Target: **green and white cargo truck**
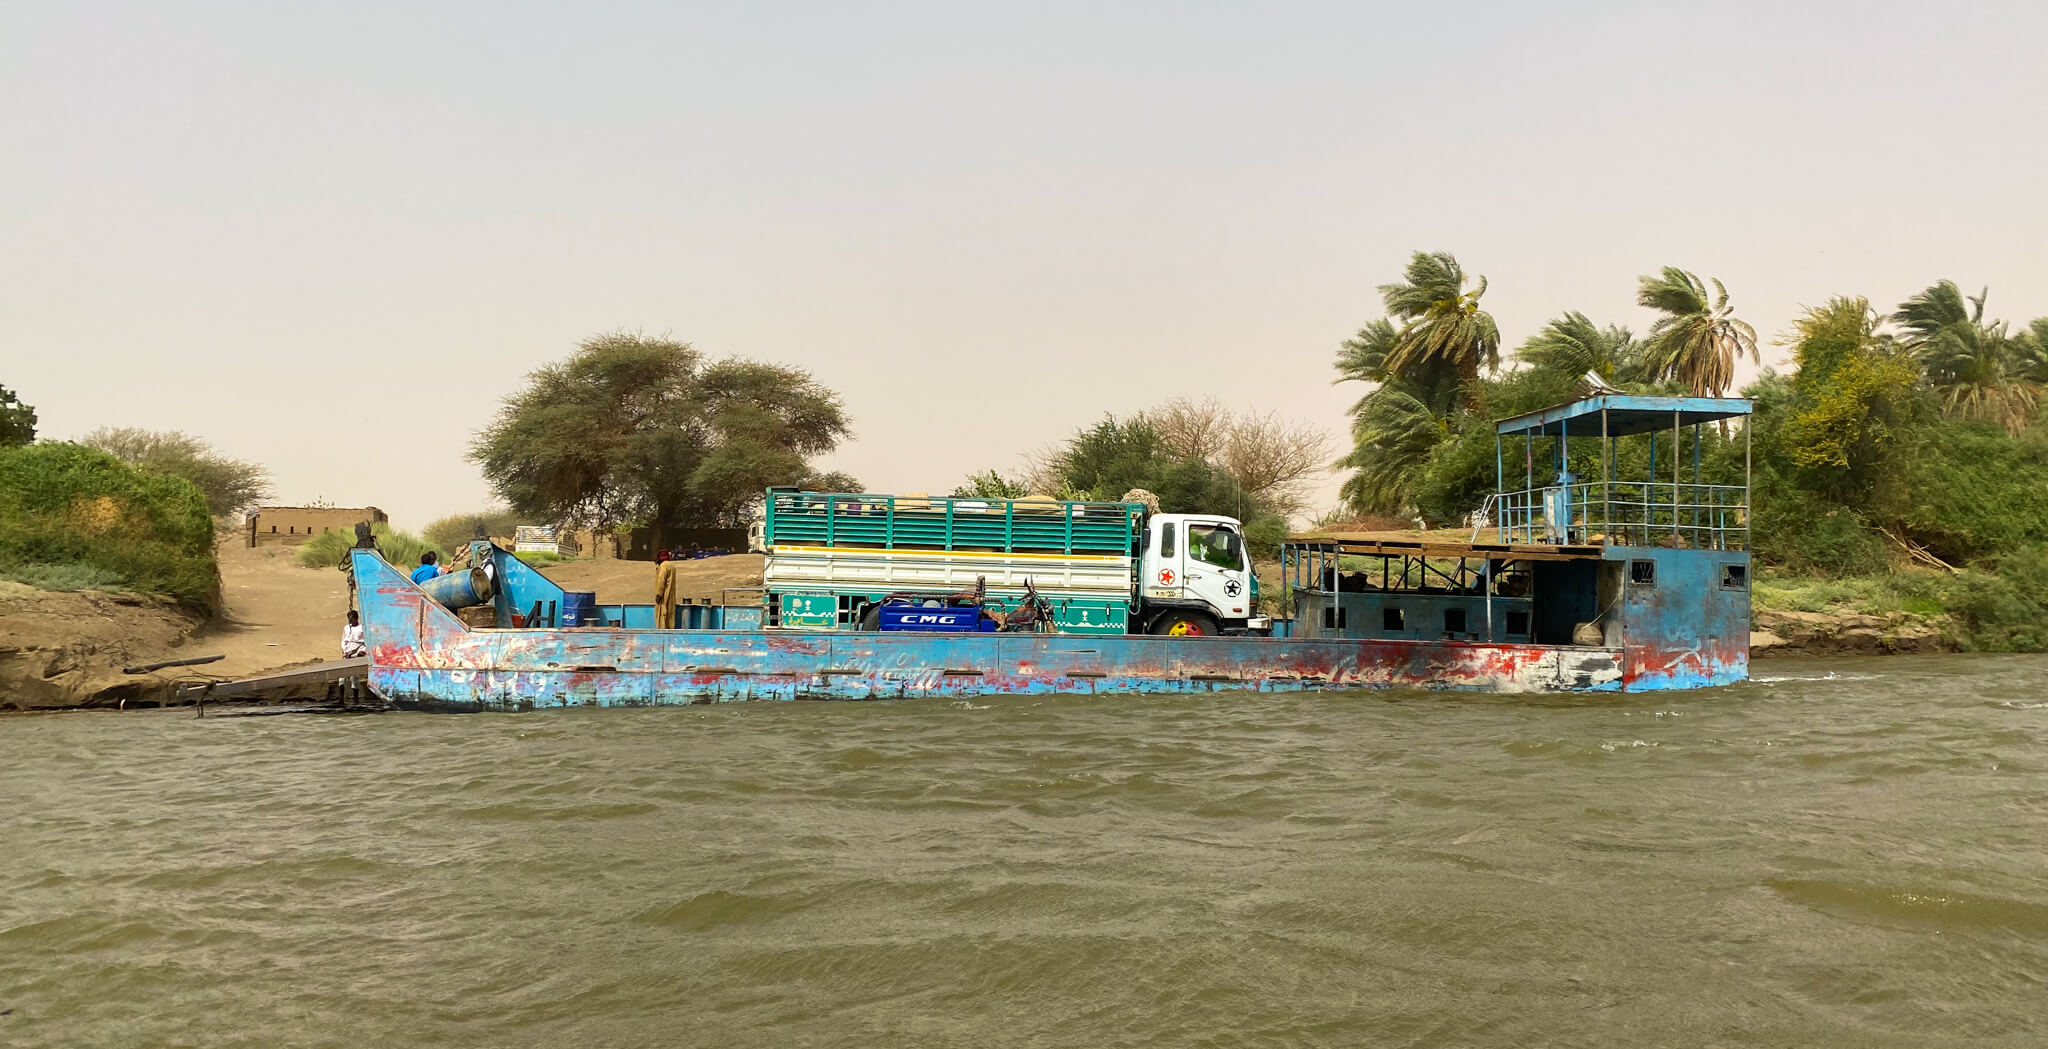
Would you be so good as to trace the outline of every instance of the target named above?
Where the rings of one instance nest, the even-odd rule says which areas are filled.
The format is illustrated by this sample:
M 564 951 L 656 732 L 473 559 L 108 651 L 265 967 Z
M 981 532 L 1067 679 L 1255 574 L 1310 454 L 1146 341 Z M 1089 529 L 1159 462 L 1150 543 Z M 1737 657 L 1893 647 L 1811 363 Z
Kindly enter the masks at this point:
M 770 489 L 760 521 L 760 545 L 765 548 L 766 615 L 770 626 L 856 630 L 876 628 L 879 602 L 887 595 L 960 593 L 985 580 L 988 606 L 1013 609 L 1029 584 L 1050 603 L 1060 633 L 1205 635 L 1265 632 L 1271 622 L 1257 614 L 1258 588 L 1239 521 L 1223 515 L 1150 513 L 1139 503 L 821 493 Z

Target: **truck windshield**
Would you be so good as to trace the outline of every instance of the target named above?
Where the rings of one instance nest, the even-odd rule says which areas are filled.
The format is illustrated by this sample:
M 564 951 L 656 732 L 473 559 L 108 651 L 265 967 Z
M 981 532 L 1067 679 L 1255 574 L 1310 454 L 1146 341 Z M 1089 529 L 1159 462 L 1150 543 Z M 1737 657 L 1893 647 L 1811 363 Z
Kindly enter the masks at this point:
M 1212 525 L 1190 524 L 1188 528 L 1188 544 L 1189 554 L 1198 560 L 1217 567 L 1240 570 L 1244 569 L 1242 541 L 1236 531 L 1220 526 Z

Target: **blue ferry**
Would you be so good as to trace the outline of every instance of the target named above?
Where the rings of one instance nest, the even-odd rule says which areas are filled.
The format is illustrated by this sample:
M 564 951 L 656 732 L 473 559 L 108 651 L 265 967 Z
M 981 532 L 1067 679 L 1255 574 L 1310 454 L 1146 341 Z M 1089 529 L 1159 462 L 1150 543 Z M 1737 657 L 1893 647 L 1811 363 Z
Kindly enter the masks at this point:
M 1720 686 L 1747 678 L 1750 611 L 1748 455 L 1741 485 L 1701 481 L 1702 426 L 1748 425 L 1749 401 L 1604 393 L 1497 423 L 1497 484 L 1467 534 L 1442 539 L 1341 532 L 1296 536 L 1281 551 L 1288 616 L 1265 613 L 1238 522 L 1224 516 L 1151 513 L 1142 503 L 983 500 L 770 490 L 764 503 L 764 586 L 699 603 L 589 604 L 488 542 L 472 547 L 477 567 L 418 586 L 371 548 L 351 554 L 376 693 L 403 709 L 508 712 L 567 706 L 643 706 L 760 699 L 868 699 L 1058 693 L 1173 693 L 1407 688 L 1507 692 L 1628 692 Z M 1648 473 L 1623 477 L 1620 450 L 1630 442 L 1648 446 Z

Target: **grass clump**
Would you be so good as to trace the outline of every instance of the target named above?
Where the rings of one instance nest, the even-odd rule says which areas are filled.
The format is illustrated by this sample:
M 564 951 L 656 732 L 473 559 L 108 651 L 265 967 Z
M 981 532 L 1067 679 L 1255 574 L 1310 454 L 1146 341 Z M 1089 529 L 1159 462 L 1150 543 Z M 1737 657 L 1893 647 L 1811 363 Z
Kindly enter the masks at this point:
M 432 549 L 444 562 L 449 554 L 414 534 L 397 530 L 384 521 L 372 524 L 372 532 L 385 559 L 393 565 L 407 567 L 418 564 L 421 553 Z M 312 538 L 298 548 L 298 557 L 302 565 L 312 568 L 332 568 L 340 565 L 346 552 L 354 547 L 355 539 L 353 530 L 336 530 L 330 529 Z
M 0 577 L 42 590 L 67 592 L 83 590 L 126 591 L 129 587 L 124 579 L 112 571 L 91 565 L 75 564 L 13 564 L 0 567 Z
M 1901 613 L 1926 618 L 1937 618 L 1950 613 L 1950 597 L 1957 577 L 1929 570 L 1903 569 L 1886 574 L 1838 578 L 1760 574 L 1752 584 L 1753 607 L 1762 610 L 1851 613 L 1884 616 Z
M 158 595 L 207 614 L 219 608 L 220 588 L 212 518 L 202 492 L 185 479 L 134 468 L 105 453 L 71 443 L 53 442 L 0 449 L 0 575 L 25 582 L 32 578 L 58 584 L 63 588 L 117 588 Z

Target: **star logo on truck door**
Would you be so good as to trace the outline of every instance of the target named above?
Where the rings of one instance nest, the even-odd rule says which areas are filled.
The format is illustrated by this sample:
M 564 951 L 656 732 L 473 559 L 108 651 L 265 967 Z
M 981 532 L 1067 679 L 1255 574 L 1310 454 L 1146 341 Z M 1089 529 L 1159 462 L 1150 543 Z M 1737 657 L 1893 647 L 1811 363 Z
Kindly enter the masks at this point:
M 1162 585 L 1170 585 L 1174 582 L 1175 573 L 1170 569 L 1164 569 L 1159 572 L 1159 580 Z
M 1226 596 L 1233 597 L 1238 596 L 1242 588 L 1241 583 L 1237 580 L 1233 579 L 1226 582 L 1224 589 Z

